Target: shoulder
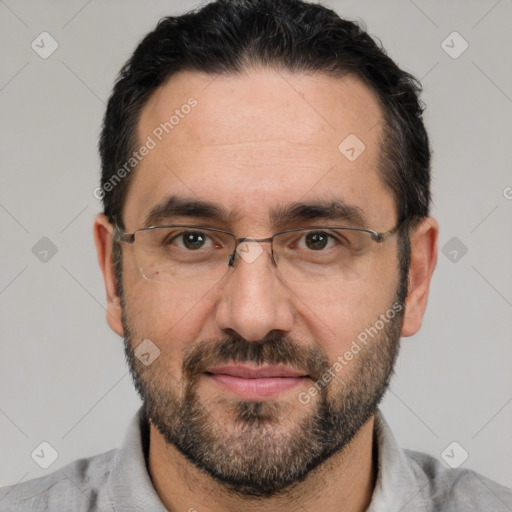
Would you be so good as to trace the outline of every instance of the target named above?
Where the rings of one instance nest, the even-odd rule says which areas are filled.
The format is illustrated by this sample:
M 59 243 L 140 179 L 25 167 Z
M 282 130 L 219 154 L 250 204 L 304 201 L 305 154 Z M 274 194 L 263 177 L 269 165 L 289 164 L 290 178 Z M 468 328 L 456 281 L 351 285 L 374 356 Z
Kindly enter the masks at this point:
M 65 510 L 88 511 L 96 510 L 96 505 L 99 501 L 108 503 L 108 482 L 118 449 L 115 449 L 89 458 L 77 460 L 58 470 L 46 476 L 6 487 L 0 489 L 0 512 L 59 511 Z
M 437 459 L 427 454 L 409 450 L 403 450 L 420 486 L 422 498 L 429 504 L 428 510 L 435 510 L 441 512 L 477 511 L 504 512 L 512 510 L 512 490 L 489 479 L 472 470 L 460 468 L 454 469 L 447 468 Z

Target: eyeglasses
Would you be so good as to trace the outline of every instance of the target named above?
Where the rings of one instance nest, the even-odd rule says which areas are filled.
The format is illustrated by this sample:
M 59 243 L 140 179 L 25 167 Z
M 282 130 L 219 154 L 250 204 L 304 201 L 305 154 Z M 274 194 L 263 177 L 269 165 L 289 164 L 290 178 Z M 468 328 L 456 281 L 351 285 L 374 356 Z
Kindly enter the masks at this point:
M 307 284 L 322 284 L 325 280 L 349 282 L 358 280 L 366 275 L 375 256 L 376 247 L 382 244 L 399 230 L 401 223 L 389 231 L 381 233 L 372 230 L 348 227 L 323 226 L 286 230 L 264 239 L 237 238 L 235 234 L 219 229 L 188 225 L 149 226 L 127 234 L 116 225 L 113 236 L 114 242 L 132 244 L 134 257 L 143 277 L 151 281 L 179 284 L 206 284 L 218 281 L 234 266 L 237 256 L 250 264 L 264 252 L 259 243 L 271 243 L 270 257 L 282 278 L 290 283 Z

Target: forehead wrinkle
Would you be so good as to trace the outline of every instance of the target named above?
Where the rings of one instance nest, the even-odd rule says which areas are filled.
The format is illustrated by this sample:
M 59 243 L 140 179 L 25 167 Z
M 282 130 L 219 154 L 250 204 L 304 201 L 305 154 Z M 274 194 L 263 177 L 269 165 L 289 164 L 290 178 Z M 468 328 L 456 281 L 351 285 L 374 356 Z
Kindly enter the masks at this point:
M 239 141 L 216 143 L 215 142 L 207 143 L 198 142 L 194 143 L 188 143 L 184 141 L 174 142 L 172 147 L 179 148 L 184 147 L 188 148 L 205 147 L 243 146 L 244 145 L 251 146 L 266 143 L 273 143 L 276 145 L 284 145 L 303 146 L 307 148 L 315 148 L 332 151 L 333 144 L 329 140 L 324 143 L 326 144 L 311 143 L 284 138 L 267 138 L 265 139 L 250 139 Z

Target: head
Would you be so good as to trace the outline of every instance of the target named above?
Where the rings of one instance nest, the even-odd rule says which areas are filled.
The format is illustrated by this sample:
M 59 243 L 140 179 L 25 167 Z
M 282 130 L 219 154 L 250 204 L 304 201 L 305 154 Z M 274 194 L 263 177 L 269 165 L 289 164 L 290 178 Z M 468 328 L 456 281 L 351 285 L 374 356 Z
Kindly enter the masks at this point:
M 328 458 L 343 451 L 372 416 L 389 383 L 401 336 L 413 335 L 420 327 L 436 257 L 437 225 L 429 216 L 430 151 L 419 99 L 419 84 L 384 53 L 363 29 L 322 6 L 294 0 L 219 0 L 186 15 L 165 18 L 146 36 L 121 71 L 108 104 L 100 142 L 102 165 L 101 194 L 105 211 L 95 221 L 95 238 L 107 292 L 107 319 L 112 329 L 125 339 L 126 356 L 149 419 L 166 441 L 232 492 L 269 497 L 299 483 Z M 266 238 L 285 230 L 323 226 L 359 227 L 382 233 L 400 227 L 382 243 L 369 243 L 365 271 L 352 280 L 337 276 L 298 282 L 288 279 L 266 241 L 258 245 L 258 254 L 250 258 L 236 257 L 215 280 L 201 279 L 149 280 L 141 269 L 133 245 L 113 242 L 114 226 L 130 234 L 149 224 L 199 226 L 232 232 L 238 237 Z M 267 393 L 240 390 L 211 370 L 231 363 L 294 370 L 285 387 Z M 151 364 L 136 357 L 138 347 L 152 347 Z

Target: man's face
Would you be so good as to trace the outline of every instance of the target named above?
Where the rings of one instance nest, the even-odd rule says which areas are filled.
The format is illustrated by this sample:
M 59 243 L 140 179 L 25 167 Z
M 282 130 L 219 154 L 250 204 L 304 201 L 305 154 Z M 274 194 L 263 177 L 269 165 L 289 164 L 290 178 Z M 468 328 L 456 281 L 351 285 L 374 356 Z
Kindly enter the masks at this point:
M 374 411 L 386 387 L 397 351 L 402 314 L 390 315 L 399 283 L 397 236 L 372 247 L 374 254 L 364 276 L 356 280 L 325 279 L 300 285 L 285 280 L 272 262 L 269 243 L 260 243 L 262 251 L 255 259 L 239 257 L 217 283 L 208 279 L 167 283 L 149 281 L 141 275 L 131 247 L 123 244 L 124 332 L 132 373 L 151 420 L 165 439 L 211 475 L 239 493 L 266 496 L 274 494 L 300 479 L 349 442 Z M 296 203 L 314 204 L 340 201 L 359 210 L 365 227 L 384 233 L 397 224 L 393 195 L 382 184 L 378 170 L 383 118 L 375 96 L 356 78 L 333 79 L 322 75 L 302 75 L 271 71 L 249 71 L 245 76 L 234 77 L 179 73 L 155 93 L 144 108 L 137 128 L 140 146 L 151 136 L 157 144 L 139 164 L 126 197 L 123 218 L 127 233 L 142 227 L 149 212 L 172 196 L 181 200 L 211 202 L 230 215 L 226 218 L 204 217 L 199 212 L 160 219 L 159 224 L 197 225 L 228 230 L 238 237 L 266 238 L 281 230 L 323 225 L 351 226 L 349 219 L 335 218 L 294 219 L 271 225 L 272 213 Z M 193 96 L 198 103 L 169 130 L 158 139 L 154 131 Z M 135 347 L 148 338 L 161 352 L 149 366 L 133 355 Z M 351 134 L 364 143 L 365 150 L 357 156 L 362 146 L 337 147 Z M 372 327 L 371 333 L 363 345 L 361 333 Z M 264 374 L 250 373 L 257 367 L 269 370 Z M 325 378 L 323 382 L 311 391 L 315 381 Z

